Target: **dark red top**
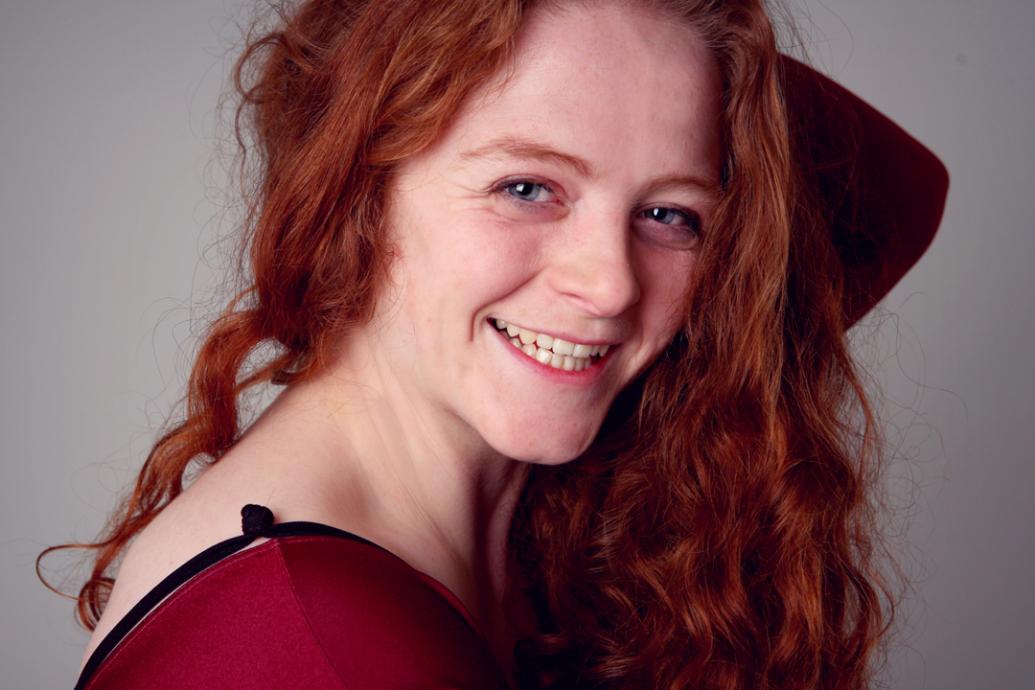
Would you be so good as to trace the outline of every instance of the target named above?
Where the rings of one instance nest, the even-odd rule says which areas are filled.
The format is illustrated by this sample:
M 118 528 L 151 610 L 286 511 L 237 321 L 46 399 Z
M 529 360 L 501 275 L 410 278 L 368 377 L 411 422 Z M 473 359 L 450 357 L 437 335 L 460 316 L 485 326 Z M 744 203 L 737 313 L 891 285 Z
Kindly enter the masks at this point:
M 213 545 L 184 564 L 152 589 L 104 638 L 83 669 L 75 690 L 194 688 L 277 689 L 298 688 L 356 690 L 400 688 L 452 688 L 504 690 L 509 686 L 488 645 L 461 601 L 440 582 L 414 568 L 388 550 L 360 536 L 320 523 L 299 521 L 274 524 L 270 510 L 251 503 L 243 509 L 244 534 Z M 272 539 L 248 550 L 240 550 L 260 535 Z

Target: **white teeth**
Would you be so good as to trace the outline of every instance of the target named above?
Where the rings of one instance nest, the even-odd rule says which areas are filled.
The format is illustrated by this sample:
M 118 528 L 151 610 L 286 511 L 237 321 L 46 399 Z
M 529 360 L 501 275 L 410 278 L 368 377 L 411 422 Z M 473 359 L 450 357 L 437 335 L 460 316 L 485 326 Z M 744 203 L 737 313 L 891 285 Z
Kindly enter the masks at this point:
M 591 346 L 582 344 L 575 345 L 573 350 L 572 355 L 577 358 L 586 358 L 590 356 L 591 352 Z
M 574 348 L 574 344 L 568 341 L 555 337 L 552 348 L 553 352 L 563 355 L 571 355 Z
M 590 358 L 605 355 L 610 345 L 593 345 L 577 344 L 545 334 L 536 333 L 499 319 L 494 319 L 497 329 L 506 331 L 509 336 L 509 342 L 528 356 L 551 367 L 567 371 L 582 371 L 591 364 Z
M 537 333 L 499 319 L 494 319 L 495 324 L 498 330 L 505 330 L 509 336 L 519 338 L 522 344 L 534 343 L 539 347 L 548 349 L 557 354 L 579 357 L 587 357 L 605 354 L 610 345 L 591 345 L 577 344 L 550 335 Z

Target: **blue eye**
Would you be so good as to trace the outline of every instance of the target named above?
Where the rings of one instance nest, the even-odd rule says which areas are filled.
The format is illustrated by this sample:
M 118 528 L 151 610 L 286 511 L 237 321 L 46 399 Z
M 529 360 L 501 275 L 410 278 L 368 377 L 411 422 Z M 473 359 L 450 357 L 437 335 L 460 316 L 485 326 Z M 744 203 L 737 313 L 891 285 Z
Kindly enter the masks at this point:
M 532 202 L 546 200 L 541 197 L 541 192 L 545 192 L 552 193 L 545 184 L 524 180 L 505 183 L 498 188 L 505 191 L 511 196 L 519 200 Z
M 643 211 L 644 216 L 651 220 L 667 225 L 679 225 L 681 224 L 689 226 L 696 231 L 700 231 L 700 221 L 697 215 L 680 209 L 665 207 L 654 207 Z

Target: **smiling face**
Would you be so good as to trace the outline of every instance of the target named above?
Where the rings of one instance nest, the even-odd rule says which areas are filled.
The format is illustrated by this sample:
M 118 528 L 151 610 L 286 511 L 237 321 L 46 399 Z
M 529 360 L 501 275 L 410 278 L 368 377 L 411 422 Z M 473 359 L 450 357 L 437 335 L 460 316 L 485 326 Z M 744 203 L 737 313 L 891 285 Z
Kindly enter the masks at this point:
M 378 350 L 413 402 L 439 413 L 453 432 L 513 459 L 547 463 L 567 462 L 588 448 L 616 395 L 651 364 L 680 328 L 679 303 L 693 275 L 702 226 L 706 232 L 717 194 L 721 156 L 719 139 L 720 73 L 712 55 L 692 29 L 660 15 L 604 2 L 597 7 L 531 12 L 520 32 L 510 79 L 492 83 L 473 95 L 434 146 L 401 164 L 389 190 L 388 227 L 397 251 L 390 294 L 378 303 Z

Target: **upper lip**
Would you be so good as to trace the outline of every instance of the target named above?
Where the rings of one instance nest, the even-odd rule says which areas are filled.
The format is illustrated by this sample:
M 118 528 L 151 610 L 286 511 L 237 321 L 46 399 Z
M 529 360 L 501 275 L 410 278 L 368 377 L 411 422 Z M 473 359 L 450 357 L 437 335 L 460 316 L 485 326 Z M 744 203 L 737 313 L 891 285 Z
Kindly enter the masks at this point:
M 573 335 L 567 332 L 557 331 L 528 326 L 522 323 L 504 318 L 496 317 L 490 317 L 491 321 L 501 320 L 508 324 L 516 326 L 520 328 L 540 334 L 548 335 L 556 339 L 559 338 L 572 343 L 581 344 L 592 346 L 607 345 L 612 347 L 621 344 L 617 341 L 608 339 L 590 338 Z

